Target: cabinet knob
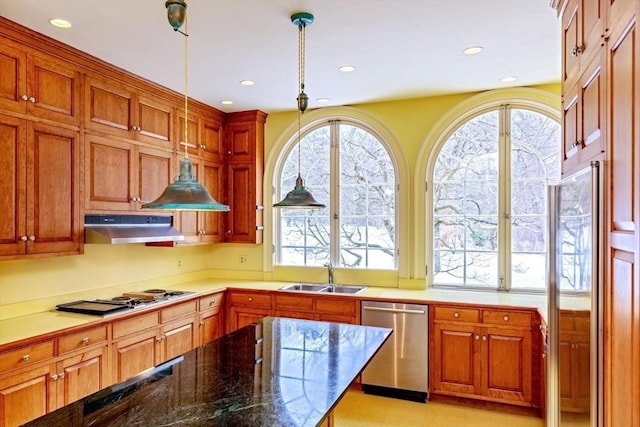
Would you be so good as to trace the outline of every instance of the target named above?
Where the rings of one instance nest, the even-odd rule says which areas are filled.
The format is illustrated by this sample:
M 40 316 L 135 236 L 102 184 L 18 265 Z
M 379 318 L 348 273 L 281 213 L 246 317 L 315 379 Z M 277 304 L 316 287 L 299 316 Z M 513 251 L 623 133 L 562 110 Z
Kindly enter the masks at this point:
M 483 341 L 487 341 L 487 336 L 484 336 L 483 334 L 482 339 Z
M 58 377 L 61 379 L 63 379 L 65 377 L 65 373 L 61 373 L 57 375 L 59 376 Z
M 27 101 L 29 98 L 26 94 L 21 96 L 22 100 Z
M 29 238 L 25 235 L 24 235 L 19 238 L 23 241 L 27 241 L 28 239 Z
M 27 361 L 30 359 L 30 355 L 28 354 L 26 354 L 22 356 L 22 360 L 26 362 Z
M 53 381 L 57 381 L 58 380 L 58 376 L 57 374 L 53 374 L 51 377 L 51 378 Z
M 230 155 L 232 155 L 232 151 L 229 150 L 227 154 Z
M 509 321 L 509 319 L 508 315 L 505 315 L 503 318 L 503 319 L 505 322 Z
M 202 144 L 200 146 L 201 149 L 206 149 L 206 145 Z
M 458 312 L 454 312 L 454 316 L 455 318 L 459 318 L 459 313 Z
M 232 234 L 232 231 L 231 230 L 227 230 L 227 234 Z
M 29 101 L 34 104 L 35 104 L 36 100 L 34 97 L 29 97 Z
M 83 337 L 85 338 L 82 338 L 81 342 L 84 344 L 88 344 L 89 342 L 89 338 L 87 337 Z
M 204 326 L 205 322 L 204 321 L 200 321 L 199 324 L 200 326 Z
M 215 304 L 216 300 L 215 299 L 209 302 L 209 306 L 213 306 Z
M 479 340 L 480 339 L 479 335 L 476 334 L 475 337 L 476 340 Z
M 33 241 L 37 240 L 36 239 L 34 235 L 30 235 L 28 239 L 33 242 Z
M 249 302 L 252 302 L 253 300 L 252 296 L 251 298 L 250 296 L 248 299 Z

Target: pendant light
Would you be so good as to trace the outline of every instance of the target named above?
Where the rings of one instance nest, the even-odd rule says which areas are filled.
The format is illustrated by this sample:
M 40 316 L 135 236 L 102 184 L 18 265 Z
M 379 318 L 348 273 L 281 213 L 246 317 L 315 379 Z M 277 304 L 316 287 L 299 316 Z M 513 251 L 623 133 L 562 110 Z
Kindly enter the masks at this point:
M 169 185 L 155 201 L 141 205 L 143 209 L 208 211 L 230 211 L 229 206 L 217 202 L 209 193 L 205 186 L 197 182 L 192 172 L 193 167 L 188 157 L 188 47 L 188 34 L 179 29 L 186 20 L 186 10 L 187 6 L 184 0 L 167 0 L 165 5 L 169 22 L 175 31 L 184 35 L 184 142 L 185 152 L 180 167 L 180 173 L 174 182 Z
M 312 195 L 304 186 L 300 171 L 301 166 L 301 116 L 305 111 L 308 105 L 308 97 L 304 90 L 305 42 L 305 27 L 314 21 L 314 15 L 304 12 L 292 14 L 291 19 L 292 23 L 298 27 L 298 81 L 299 93 L 297 98 L 298 114 L 298 175 L 296 179 L 295 188 L 287 194 L 283 200 L 273 205 L 274 208 L 303 209 L 314 209 L 325 208 L 325 205 L 316 201 Z

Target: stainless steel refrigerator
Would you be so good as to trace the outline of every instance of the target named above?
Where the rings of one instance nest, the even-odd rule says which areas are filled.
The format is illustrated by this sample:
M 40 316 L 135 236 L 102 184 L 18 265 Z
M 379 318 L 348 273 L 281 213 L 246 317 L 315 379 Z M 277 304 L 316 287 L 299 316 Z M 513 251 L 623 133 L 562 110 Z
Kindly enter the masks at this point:
M 548 427 L 574 426 L 586 427 L 602 425 L 602 412 L 600 404 L 602 400 L 602 321 L 602 303 L 600 295 L 602 280 L 602 190 L 603 163 L 594 161 L 588 168 L 562 180 L 560 184 L 549 187 L 549 239 L 548 312 L 547 407 Z

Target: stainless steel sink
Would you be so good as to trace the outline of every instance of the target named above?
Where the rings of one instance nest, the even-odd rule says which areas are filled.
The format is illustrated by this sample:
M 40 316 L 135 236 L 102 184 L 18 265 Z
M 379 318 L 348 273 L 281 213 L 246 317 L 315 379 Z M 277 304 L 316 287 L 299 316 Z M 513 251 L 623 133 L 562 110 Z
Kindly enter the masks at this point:
M 348 294 L 356 294 L 363 291 L 368 288 L 366 286 L 346 285 L 313 284 L 307 283 L 294 283 L 296 284 L 287 285 L 279 289 L 282 290 L 289 291 L 308 292 L 325 293 Z
M 355 294 L 359 293 L 363 291 L 368 288 L 365 286 L 343 285 L 330 285 L 323 289 L 319 292 L 333 293 L 344 294 Z
M 294 291 L 315 292 L 319 292 L 326 288 L 329 285 L 321 284 L 294 283 L 296 284 L 287 285 L 279 289 L 282 289 L 280 290 Z

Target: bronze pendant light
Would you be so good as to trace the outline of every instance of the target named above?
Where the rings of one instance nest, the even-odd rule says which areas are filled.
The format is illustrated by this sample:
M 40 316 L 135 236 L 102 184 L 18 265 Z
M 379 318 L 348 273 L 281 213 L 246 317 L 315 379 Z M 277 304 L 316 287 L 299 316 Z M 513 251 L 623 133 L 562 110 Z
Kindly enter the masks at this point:
M 325 208 L 325 205 L 316 201 L 312 195 L 304 186 L 300 171 L 301 157 L 301 150 L 300 146 L 301 140 L 301 116 L 305 111 L 308 105 L 308 95 L 304 92 L 305 32 L 306 26 L 312 23 L 315 17 L 312 14 L 304 12 L 292 14 L 291 19 L 292 23 L 298 27 L 299 36 L 298 77 L 299 94 L 297 98 L 298 114 L 298 175 L 296 179 L 295 188 L 287 194 L 283 200 L 273 205 L 274 208 L 303 209 L 314 209 Z
M 173 183 L 169 184 L 162 194 L 155 201 L 141 205 L 143 209 L 207 211 L 230 211 L 229 206 L 217 202 L 209 193 L 205 186 L 196 181 L 192 173 L 192 164 L 188 158 L 188 125 L 187 121 L 188 111 L 188 34 L 179 29 L 186 20 L 186 10 L 187 6 L 184 0 L 167 0 L 165 4 L 169 22 L 175 31 L 184 35 L 185 44 L 184 69 L 184 132 L 185 154 L 180 166 L 180 174 Z

